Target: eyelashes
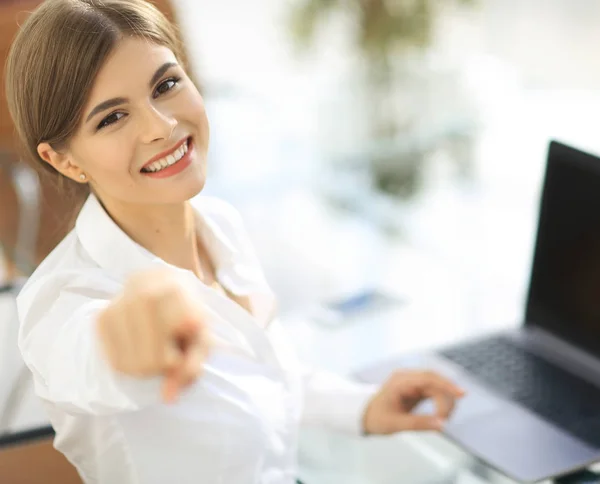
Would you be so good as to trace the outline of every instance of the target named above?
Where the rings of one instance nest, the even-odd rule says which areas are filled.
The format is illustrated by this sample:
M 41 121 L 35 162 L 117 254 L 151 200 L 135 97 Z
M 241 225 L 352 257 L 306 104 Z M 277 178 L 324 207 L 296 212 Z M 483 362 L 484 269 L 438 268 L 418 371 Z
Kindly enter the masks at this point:
M 175 76 L 166 79 L 158 84 L 152 95 L 153 99 L 156 99 L 170 92 L 178 86 L 182 78 Z M 128 115 L 127 113 L 119 111 L 115 111 L 106 116 L 96 127 L 96 131 L 98 131 L 116 123 Z

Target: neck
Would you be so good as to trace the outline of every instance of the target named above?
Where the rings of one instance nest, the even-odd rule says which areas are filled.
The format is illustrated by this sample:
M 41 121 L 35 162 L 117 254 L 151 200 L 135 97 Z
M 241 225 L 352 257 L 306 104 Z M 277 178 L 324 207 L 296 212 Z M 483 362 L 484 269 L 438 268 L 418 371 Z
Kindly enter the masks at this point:
M 174 204 L 150 205 L 146 204 L 140 205 L 103 202 L 104 207 L 120 228 L 137 243 L 168 263 L 184 269 L 190 270 L 199 276 L 201 271 L 199 261 L 195 215 L 192 207 L 189 202 Z

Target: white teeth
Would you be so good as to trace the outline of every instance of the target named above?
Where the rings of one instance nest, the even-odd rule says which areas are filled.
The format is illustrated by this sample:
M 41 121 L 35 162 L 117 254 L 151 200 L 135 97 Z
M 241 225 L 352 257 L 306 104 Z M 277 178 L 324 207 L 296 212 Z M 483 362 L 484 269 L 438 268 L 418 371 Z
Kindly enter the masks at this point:
M 177 162 L 187 153 L 188 149 L 187 143 L 184 143 L 179 149 L 175 151 L 171 154 L 159 160 L 154 162 L 150 165 L 145 168 L 146 171 L 155 172 L 159 171 Z

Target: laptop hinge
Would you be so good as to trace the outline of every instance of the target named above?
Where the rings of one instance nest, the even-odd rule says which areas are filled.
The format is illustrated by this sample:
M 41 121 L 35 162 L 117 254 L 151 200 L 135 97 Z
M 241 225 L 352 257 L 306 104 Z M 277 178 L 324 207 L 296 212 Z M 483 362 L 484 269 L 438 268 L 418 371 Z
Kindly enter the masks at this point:
M 600 359 L 593 355 L 574 345 L 539 327 L 531 326 L 526 326 L 523 333 L 526 343 L 535 352 L 546 358 L 559 366 L 564 368 L 581 377 L 592 382 L 600 387 Z

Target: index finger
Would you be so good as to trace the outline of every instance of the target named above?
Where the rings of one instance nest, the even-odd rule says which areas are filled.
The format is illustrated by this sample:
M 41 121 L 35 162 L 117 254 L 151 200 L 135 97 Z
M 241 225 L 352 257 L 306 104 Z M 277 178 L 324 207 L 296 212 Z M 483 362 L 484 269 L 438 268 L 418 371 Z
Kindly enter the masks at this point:
M 445 420 L 451 415 L 454 409 L 455 405 L 455 397 L 441 392 L 436 392 L 426 396 L 434 402 L 436 415 L 440 418 Z
M 460 397 L 464 396 L 465 392 L 463 389 L 445 377 L 435 372 L 426 372 L 421 375 L 420 381 L 422 388 L 429 393 L 442 393 L 456 397 Z
M 164 337 L 176 337 L 186 339 L 195 338 L 197 332 L 202 330 L 201 326 L 204 320 L 204 315 L 199 305 L 184 291 L 179 288 L 174 287 L 170 287 L 165 290 L 159 305 L 156 309 L 163 322 L 161 328 Z
M 189 337 L 184 337 L 180 336 L 172 340 L 172 345 L 179 357 L 179 361 L 177 365 L 169 369 L 165 373 L 165 379 L 163 383 L 163 399 L 168 403 L 174 402 L 183 389 L 195 381 L 201 373 L 202 369 L 202 363 L 207 357 L 209 349 L 209 344 L 201 335 L 194 324 L 189 326 Z

